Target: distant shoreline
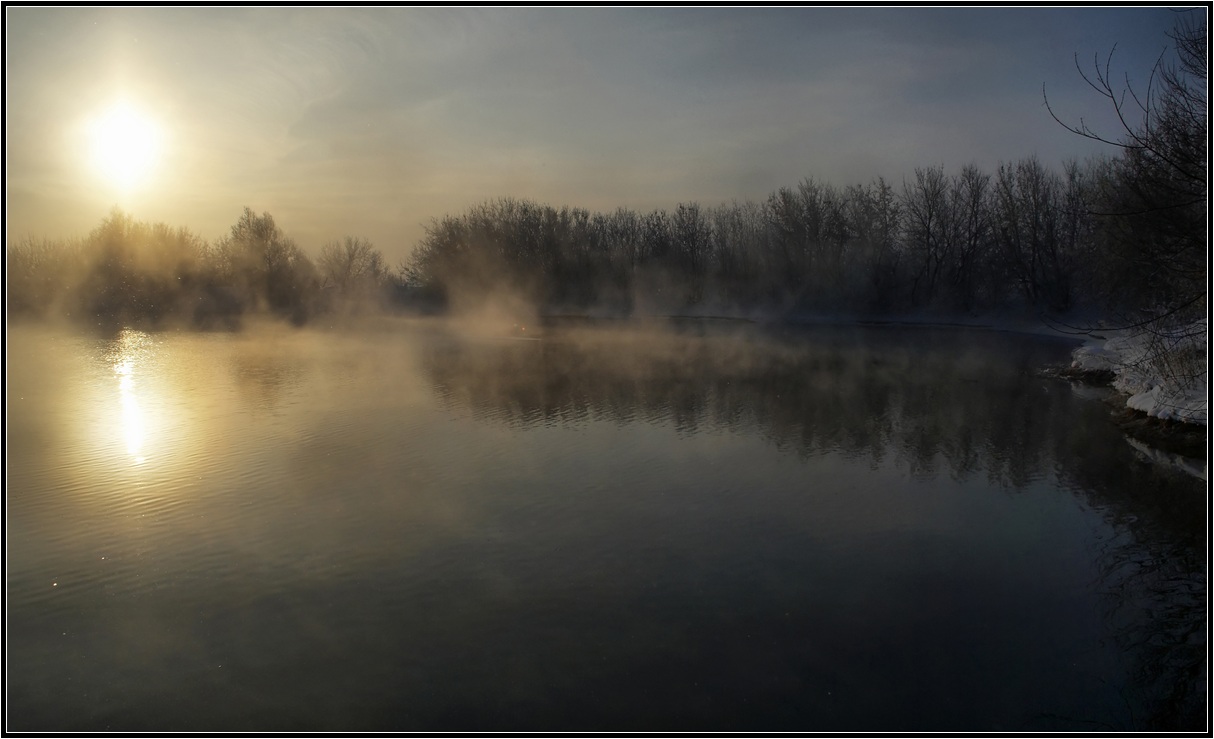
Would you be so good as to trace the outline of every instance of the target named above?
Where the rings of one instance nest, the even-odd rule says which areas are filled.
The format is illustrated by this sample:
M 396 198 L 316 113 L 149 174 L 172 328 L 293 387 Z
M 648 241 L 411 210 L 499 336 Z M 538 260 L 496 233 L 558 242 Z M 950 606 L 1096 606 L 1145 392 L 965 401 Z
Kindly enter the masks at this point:
M 835 317 L 793 316 L 778 317 L 760 316 L 736 316 L 713 314 L 666 314 L 598 315 L 574 313 L 540 313 L 539 322 L 573 323 L 647 321 L 707 321 L 727 323 L 740 323 L 778 327 L 811 327 L 815 326 L 848 327 L 947 329 L 963 329 L 1027 334 L 1066 339 L 1080 342 L 1097 334 L 1051 328 L 1048 323 L 1023 320 L 969 322 L 944 318 L 876 317 L 839 316 Z

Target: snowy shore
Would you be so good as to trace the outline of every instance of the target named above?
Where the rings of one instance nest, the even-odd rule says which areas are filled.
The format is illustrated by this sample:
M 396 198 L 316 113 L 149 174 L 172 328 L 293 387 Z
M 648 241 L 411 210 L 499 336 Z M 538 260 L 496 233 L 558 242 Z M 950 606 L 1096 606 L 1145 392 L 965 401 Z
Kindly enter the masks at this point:
M 1088 373 L 1112 372 L 1113 376 L 1112 387 L 1128 397 L 1125 407 L 1145 413 L 1150 417 L 1208 427 L 1208 363 L 1203 330 L 1201 338 L 1185 345 L 1172 347 L 1172 353 L 1163 355 L 1152 347 L 1152 336 L 1144 332 L 1119 332 L 1104 338 L 1091 338 L 1073 353 L 1072 369 Z M 1172 368 L 1167 367 L 1170 359 Z

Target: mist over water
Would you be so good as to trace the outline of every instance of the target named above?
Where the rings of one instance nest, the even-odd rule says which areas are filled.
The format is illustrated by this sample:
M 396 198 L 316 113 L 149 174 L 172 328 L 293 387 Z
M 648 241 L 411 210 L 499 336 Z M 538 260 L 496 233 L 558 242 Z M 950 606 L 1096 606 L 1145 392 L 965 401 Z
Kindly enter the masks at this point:
M 1202 728 L 1205 714 L 1205 499 L 1201 480 L 1147 463 L 1108 421 L 1104 405 L 1035 370 L 1068 357 L 1070 343 L 989 331 L 833 327 L 769 329 L 736 321 L 546 322 L 504 311 L 494 320 L 386 320 L 359 328 L 261 329 L 237 333 L 117 332 L 101 336 L 10 325 L 7 406 L 9 728 L 73 730 L 1102 730 Z

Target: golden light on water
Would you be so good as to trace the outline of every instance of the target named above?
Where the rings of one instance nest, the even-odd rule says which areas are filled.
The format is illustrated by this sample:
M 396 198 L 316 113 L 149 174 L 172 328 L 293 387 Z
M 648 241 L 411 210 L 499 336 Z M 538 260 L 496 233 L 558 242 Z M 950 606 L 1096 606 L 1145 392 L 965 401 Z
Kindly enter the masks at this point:
M 89 164 L 94 174 L 110 186 L 123 192 L 132 191 L 149 182 L 162 159 L 165 137 L 163 127 L 149 114 L 129 102 L 122 101 L 113 104 L 90 119 L 87 126 Z
M 136 465 L 143 465 L 147 460 L 144 449 L 148 434 L 148 419 L 139 399 L 137 373 L 141 370 L 146 371 L 149 357 L 151 340 L 145 333 L 125 329 L 118 339 L 114 354 L 114 374 L 118 381 L 120 406 L 120 414 L 118 418 L 118 432 L 125 444 L 127 452 Z
M 143 464 L 147 459 L 142 455 L 142 451 L 146 430 L 146 425 L 139 404 L 135 389 L 135 381 L 131 375 L 133 367 L 130 361 L 124 361 L 115 367 L 115 371 L 119 378 L 119 383 L 122 413 L 122 432 L 126 442 L 128 452 L 137 464 Z

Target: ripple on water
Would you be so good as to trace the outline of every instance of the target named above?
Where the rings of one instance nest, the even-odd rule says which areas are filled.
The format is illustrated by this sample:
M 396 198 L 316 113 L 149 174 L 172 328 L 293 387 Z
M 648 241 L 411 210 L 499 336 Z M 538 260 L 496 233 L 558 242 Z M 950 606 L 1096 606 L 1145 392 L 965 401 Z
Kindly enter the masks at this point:
M 101 342 L 19 342 L 9 410 L 7 582 L 10 634 L 19 637 L 8 666 L 30 687 L 13 695 L 22 716 L 92 716 L 90 705 L 117 706 L 188 729 L 190 696 L 222 713 L 227 727 L 255 715 L 283 727 L 374 714 L 390 730 L 406 695 L 433 730 L 490 694 L 513 716 L 591 716 L 633 727 L 653 718 L 705 727 L 727 714 L 748 728 L 801 726 L 807 715 L 836 716 L 844 728 L 930 726 L 935 718 L 980 731 L 992 715 L 1013 727 L 1034 728 L 1028 717 L 1061 712 L 1123 725 L 1107 708 L 1123 698 L 1139 717 L 1187 668 L 1189 652 L 1168 647 L 1204 616 L 1203 544 L 1199 481 L 1162 475 L 1108 428 L 1105 410 L 997 367 L 1021 355 L 1011 338 L 976 350 L 972 333 L 955 346 L 885 331 L 878 346 L 841 338 L 765 350 L 757 340 L 733 363 L 722 345 L 571 342 L 561 347 L 467 346 L 458 339 L 324 337 L 304 330 L 273 342 L 249 336 L 129 335 Z M 224 665 L 224 682 L 199 679 L 202 664 Z

